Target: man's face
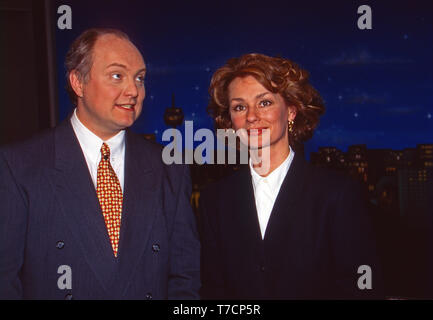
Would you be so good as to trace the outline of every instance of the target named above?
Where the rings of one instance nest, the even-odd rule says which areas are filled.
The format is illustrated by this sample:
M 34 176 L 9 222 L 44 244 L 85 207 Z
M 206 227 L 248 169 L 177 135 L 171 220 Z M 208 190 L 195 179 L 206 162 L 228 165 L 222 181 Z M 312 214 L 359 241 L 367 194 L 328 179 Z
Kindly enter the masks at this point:
M 71 83 L 78 96 L 77 111 L 77 116 L 84 125 L 103 140 L 109 139 L 121 130 L 131 126 L 141 113 L 143 100 L 145 96 L 144 80 L 145 74 L 145 64 L 139 51 L 131 42 L 113 35 L 105 35 L 98 38 L 94 46 L 92 57 L 93 63 L 88 78 L 80 81 L 73 78 L 77 75 L 72 74 Z

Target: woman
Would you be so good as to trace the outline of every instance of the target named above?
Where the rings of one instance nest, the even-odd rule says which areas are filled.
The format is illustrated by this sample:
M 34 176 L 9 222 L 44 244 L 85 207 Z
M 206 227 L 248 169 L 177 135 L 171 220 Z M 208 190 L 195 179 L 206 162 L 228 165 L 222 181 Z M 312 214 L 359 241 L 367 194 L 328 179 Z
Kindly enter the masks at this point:
M 240 141 L 249 144 L 250 153 L 259 154 L 248 165 L 231 176 L 207 188 L 201 195 L 200 213 L 202 241 L 202 299 L 284 299 L 373 298 L 380 297 L 381 277 L 375 253 L 375 246 L 365 207 L 356 184 L 339 175 L 310 166 L 295 148 L 311 137 L 325 109 L 320 94 L 308 83 L 308 73 L 289 60 L 257 54 L 248 54 L 237 58 L 231 59 L 213 75 L 210 87 L 211 100 L 208 109 L 215 121 L 216 127 L 246 132 L 246 138 Z M 270 132 L 266 140 L 264 132 Z

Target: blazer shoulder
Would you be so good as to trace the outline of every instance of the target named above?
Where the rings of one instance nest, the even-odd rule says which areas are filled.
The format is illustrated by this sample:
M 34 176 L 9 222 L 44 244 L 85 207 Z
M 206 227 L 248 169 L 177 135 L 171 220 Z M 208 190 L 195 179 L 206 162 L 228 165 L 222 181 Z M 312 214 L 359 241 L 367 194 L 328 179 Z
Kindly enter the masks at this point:
M 150 151 L 161 153 L 163 148 L 163 145 L 159 144 L 158 142 L 146 139 L 145 137 L 128 129 L 127 131 L 127 135 L 128 137 L 132 142 L 135 148 L 138 145 Z
M 152 164 L 152 166 L 160 168 L 161 166 L 161 157 L 163 146 L 155 142 L 146 139 L 141 135 L 130 130 L 127 130 L 126 143 L 127 141 L 126 148 L 134 148 L 134 154 L 140 156 L 144 158 Z
M 0 146 L 0 150 L 4 153 L 24 152 L 46 145 L 49 141 L 53 139 L 55 129 L 46 129 L 33 135 L 32 136 L 22 140 Z
M 157 171 L 165 172 L 171 182 L 172 179 L 175 186 L 181 179 L 183 175 L 187 172 L 189 173 L 189 169 L 187 165 L 183 164 L 167 164 L 163 162 L 162 154 L 164 146 L 156 142 L 146 139 L 139 134 L 128 130 L 128 140 L 131 142 L 132 148 L 136 148 L 139 149 L 140 156 L 150 162 L 153 168 Z
M 9 164 L 9 165 L 17 168 L 22 167 L 33 167 L 38 166 L 50 159 L 54 152 L 54 135 L 55 129 L 47 129 L 27 139 L 0 147 L 0 156 L 4 158 Z
M 356 203 L 366 205 L 368 204 L 368 194 L 367 189 L 363 187 L 362 183 L 354 178 L 345 173 L 331 169 L 318 167 L 308 164 L 308 168 L 303 172 L 305 173 L 304 186 L 302 189 L 304 194 L 308 194 L 311 199 L 315 199 L 320 202 L 327 203 L 335 203 L 335 205 L 341 205 L 341 202 L 348 206 L 356 202 Z
M 325 189 L 331 192 L 340 191 L 346 188 L 358 188 L 361 184 L 353 178 L 346 174 L 342 172 L 333 169 L 314 166 L 308 163 L 305 164 L 306 170 L 305 181 L 310 184 L 315 186 L 323 190 Z
M 212 182 L 208 184 L 203 187 L 200 193 L 200 201 L 209 201 L 213 202 L 218 201 L 222 201 L 226 198 L 227 192 L 234 190 L 239 187 L 245 183 L 248 177 L 249 173 L 249 169 L 247 165 L 246 166 L 242 166 L 237 170 L 230 174 L 216 181 Z

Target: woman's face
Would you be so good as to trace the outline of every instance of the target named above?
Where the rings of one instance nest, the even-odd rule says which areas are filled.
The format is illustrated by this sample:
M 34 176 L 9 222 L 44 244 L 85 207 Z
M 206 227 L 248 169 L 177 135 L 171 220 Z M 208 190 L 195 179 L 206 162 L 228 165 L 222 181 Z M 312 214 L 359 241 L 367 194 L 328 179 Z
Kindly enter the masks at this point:
M 272 152 L 287 152 L 289 144 L 288 137 L 288 120 L 294 120 L 296 115 L 294 108 L 288 107 L 280 94 L 276 94 L 269 91 L 252 76 L 245 77 L 236 77 L 228 86 L 229 109 L 233 128 L 237 131 L 240 129 L 245 129 L 248 135 L 249 148 L 261 148 L 270 145 Z M 267 142 L 264 136 L 264 129 L 269 129 L 270 135 Z

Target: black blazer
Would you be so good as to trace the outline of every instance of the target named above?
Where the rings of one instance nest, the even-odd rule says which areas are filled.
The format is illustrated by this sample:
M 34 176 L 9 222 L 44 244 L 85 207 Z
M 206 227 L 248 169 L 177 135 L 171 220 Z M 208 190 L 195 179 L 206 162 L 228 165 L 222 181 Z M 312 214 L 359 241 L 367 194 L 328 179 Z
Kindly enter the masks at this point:
M 0 148 L 0 299 L 61 299 L 65 298 L 92 299 L 197 299 L 200 286 L 200 248 L 195 217 L 189 204 L 190 180 L 188 167 L 176 165 L 168 166 L 162 162 L 160 148 L 128 130 L 125 137 L 125 178 L 123 208 L 118 257 L 114 257 L 98 199 L 82 151 L 68 119 L 56 128 L 22 143 Z M 70 266 L 72 273 L 72 289 L 59 288 L 57 281 L 60 276 L 57 269 L 63 265 Z
M 381 270 L 377 259 L 374 236 L 370 223 L 365 204 L 361 199 L 359 186 L 341 175 L 310 166 L 300 155 L 296 154 L 279 192 L 269 220 L 264 240 L 262 240 L 259 227 L 250 172 L 247 165 L 233 175 L 209 187 L 202 193 L 200 209 L 202 248 L 202 298 L 209 299 L 321 299 L 382 298 Z M 362 274 L 356 273 L 360 265 L 369 265 L 372 270 L 372 289 L 359 290 L 357 283 Z

